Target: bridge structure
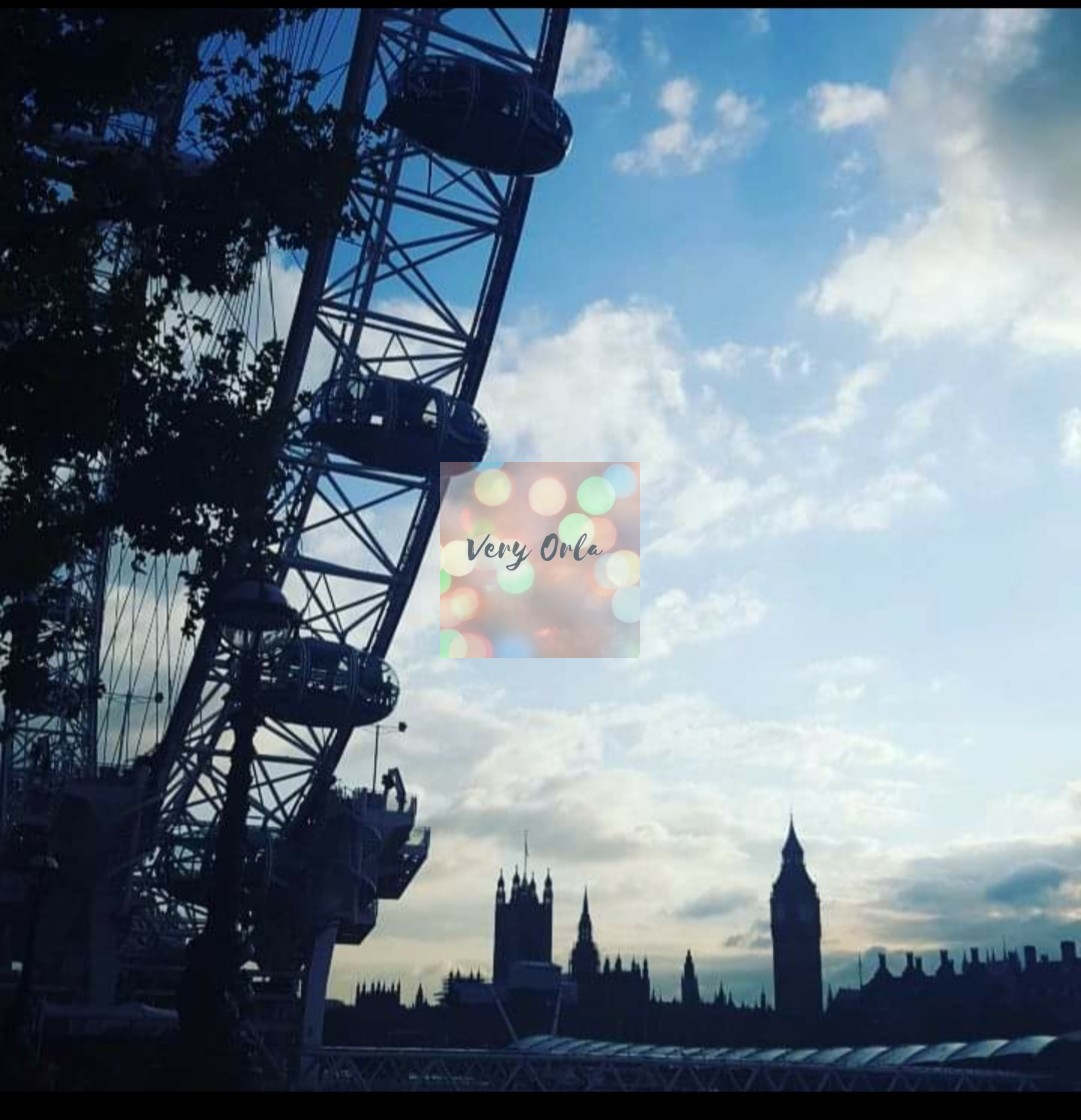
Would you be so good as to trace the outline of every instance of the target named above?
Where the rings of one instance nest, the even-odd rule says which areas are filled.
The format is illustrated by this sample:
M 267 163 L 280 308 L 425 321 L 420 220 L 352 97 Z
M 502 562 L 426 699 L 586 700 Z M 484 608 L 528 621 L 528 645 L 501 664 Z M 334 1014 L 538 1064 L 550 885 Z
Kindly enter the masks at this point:
M 534 1092 L 553 1091 L 657 1092 L 1031 1092 L 1081 1088 L 1081 1036 L 1033 1036 L 1012 1040 L 990 1040 L 923 1045 L 810 1048 L 693 1048 L 643 1045 L 534 1035 L 501 1050 L 458 1049 L 320 1048 L 306 1053 L 304 1088 L 321 1092 L 438 1091 Z

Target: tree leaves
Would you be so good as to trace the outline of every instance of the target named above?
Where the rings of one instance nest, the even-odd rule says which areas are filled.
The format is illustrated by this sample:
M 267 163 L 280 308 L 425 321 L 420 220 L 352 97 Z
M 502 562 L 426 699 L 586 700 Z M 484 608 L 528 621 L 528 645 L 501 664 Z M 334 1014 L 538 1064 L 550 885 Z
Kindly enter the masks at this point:
M 276 533 L 270 509 L 285 479 L 266 475 L 269 408 L 281 358 L 280 342 L 260 342 L 192 308 L 246 292 L 272 245 L 301 250 L 329 231 L 355 231 L 355 220 L 342 218 L 341 203 L 357 157 L 335 144 L 337 111 L 316 104 L 317 74 L 295 69 L 287 58 L 257 50 L 277 29 L 310 16 L 304 9 L 8 9 L 0 14 L 0 201 L 0 525 L 6 547 L 0 555 L 0 599 L 11 599 L 43 583 L 58 566 L 110 530 L 126 533 L 137 556 L 196 554 L 187 577 L 196 614 L 223 562 L 242 516 L 265 542 Z M 199 102 L 187 143 L 199 158 L 181 157 L 168 146 L 95 142 L 104 121 L 135 112 L 162 112 L 182 70 L 219 94 Z M 242 36 L 249 52 L 226 51 L 199 60 L 199 43 L 211 36 Z M 105 285 L 99 275 L 104 260 L 127 262 Z

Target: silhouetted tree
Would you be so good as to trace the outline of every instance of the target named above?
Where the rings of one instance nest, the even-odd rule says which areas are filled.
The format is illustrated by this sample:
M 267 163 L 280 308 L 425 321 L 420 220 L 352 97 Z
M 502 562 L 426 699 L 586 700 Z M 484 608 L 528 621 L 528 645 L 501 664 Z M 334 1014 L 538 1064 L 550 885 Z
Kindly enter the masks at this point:
M 0 534 L 0 603 L 37 586 L 60 565 L 113 529 L 125 533 L 139 562 L 152 554 L 196 555 L 187 578 L 195 618 L 246 509 L 256 538 L 273 533 L 267 510 L 281 478 L 267 477 L 268 407 L 281 355 L 277 341 L 256 346 L 207 307 L 245 292 L 272 245 L 299 250 L 325 232 L 347 227 L 340 206 L 356 155 L 335 142 L 337 110 L 317 104 L 318 74 L 299 69 L 268 45 L 286 43 L 312 14 L 305 9 L 39 9 L 8 9 L 0 15 Z M 202 92 L 189 106 L 180 143 L 100 142 L 102 126 L 122 113 L 153 111 L 163 135 L 176 132 L 183 89 L 191 81 Z M 130 263 L 104 288 L 94 277 L 119 236 L 127 239 Z M 234 49 L 207 47 L 229 35 Z

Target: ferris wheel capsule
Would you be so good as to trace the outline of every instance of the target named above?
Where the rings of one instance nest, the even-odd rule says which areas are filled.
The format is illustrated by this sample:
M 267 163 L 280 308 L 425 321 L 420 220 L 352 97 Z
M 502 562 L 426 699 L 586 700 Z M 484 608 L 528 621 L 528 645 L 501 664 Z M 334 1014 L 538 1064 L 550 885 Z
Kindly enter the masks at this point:
M 449 473 L 462 473 L 472 464 L 483 460 L 490 438 L 485 420 L 473 406 L 423 382 L 375 376 L 351 376 L 326 382 L 313 395 L 308 435 L 338 453 L 359 463 L 407 474 L 423 475 L 438 473 L 443 462 Z
M 295 640 L 285 647 L 266 671 L 259 692 L 260 707 L 266 715 L 285 723 L 304 724 L 315 727 L 363 726 L 386 718 L 396 706 L 399 692 L 397 677 L 390 665 L 376 656 L 364 653 L 347 644 L 311 637 Z
M 400 66 L 387 84 L 388 99 L 380 123 L 400 129 L 414 142 L 440 156 L 497 174 L 535 176 L 558 167 L 569 151 L 573 133 L 570 119 L 557 101 L 528 74 L 471 58 L 429 56 L 409 59 Z

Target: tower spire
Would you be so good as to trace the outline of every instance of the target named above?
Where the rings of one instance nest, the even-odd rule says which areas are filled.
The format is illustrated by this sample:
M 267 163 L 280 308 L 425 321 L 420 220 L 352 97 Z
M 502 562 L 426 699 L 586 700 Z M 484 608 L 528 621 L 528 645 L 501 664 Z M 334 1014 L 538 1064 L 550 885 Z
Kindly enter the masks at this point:
M 580 942 L 592 941 L 592 925 L 588 902 L 588 891 L 584 890 L 583 901 L 581 913 L 578 925 L 578 936 Z
M 790 812 L 789 830 L 782 849 L 782 867 L 771 892 L 770 907 L 774 981 L 774 1005 L 780 1019 L 812 1021 L 822 1015 L 821 934 L 821 911 L 816 888 L 807 871 L 803 849 L 796 834 L 793 817 Z
M 793 817 L 790 811 L 790 825 L 785 843 L 782 849 L 782 855 L 784 862 L 802 862 L 804 853 L 795 831 Z
M 583 891 L 583 900 L 581 914 L 578 925 L 578 937 L 571 954 L 570 967 L 572 977 L 580 984 L 587 984 L 600 973 L 600 955 L 593 938 L 592 924 L 588 904 L 588 889 Z
M 681 981 L 681 1001 L 685 1006 L 697 1005 L 701 1002 L 699 987 L 692 955 L 689 948 L 685 959 Z

